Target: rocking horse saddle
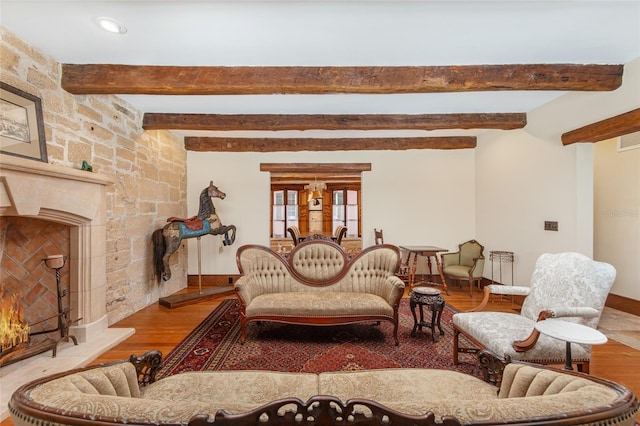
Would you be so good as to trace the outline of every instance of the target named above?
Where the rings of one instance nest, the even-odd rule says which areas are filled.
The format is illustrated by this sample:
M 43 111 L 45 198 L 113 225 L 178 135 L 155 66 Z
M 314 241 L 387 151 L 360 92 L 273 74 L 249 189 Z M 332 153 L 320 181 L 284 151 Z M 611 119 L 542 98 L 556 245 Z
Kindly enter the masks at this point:
M 193 217 L 189 218 L 185 218 L 171 217 L 167 219 L 167 222 L 183 222 L 185 226 L 189 229 L 193 231 L 198 231 L 203 229 L 203 220 L 194 215 Z

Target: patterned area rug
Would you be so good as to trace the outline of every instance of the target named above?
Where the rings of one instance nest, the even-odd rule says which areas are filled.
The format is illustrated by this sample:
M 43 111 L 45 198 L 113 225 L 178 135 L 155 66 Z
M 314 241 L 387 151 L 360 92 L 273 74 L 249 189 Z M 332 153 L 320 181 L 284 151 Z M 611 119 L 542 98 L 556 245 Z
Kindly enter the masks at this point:
M 413 325 L 413 318 L 409 309 L 408 299 L 402 299 L 400 311 L 399 346 L 394 346 L 391 323 L 333 326 L 302 326 L 272 323 L 250 323 L 247 328 L 247 340 L 244 345 L 240 344 L 239 302 L 233 298 L 224 301 L 167 356 L 157 378 L 188 371 L 240 370 L 251 369 L 315 373 L 335 371 L 409 367 L 413 368 L 433 368 L 453 370 L 482 377 L 474 356 L 462 356 L 460 365 L 454 366 L 452 362 L 452 335 L 451 318 L 454 311 L 449 305 L 444 308 L 441 323 L 446 335 L 439 336 L 439 342 L 432 342 L 431 329 L 425 328 L 414 337 L 410 336 Z M 430 311 L 425 310 L 425 315 L 430 319 Z

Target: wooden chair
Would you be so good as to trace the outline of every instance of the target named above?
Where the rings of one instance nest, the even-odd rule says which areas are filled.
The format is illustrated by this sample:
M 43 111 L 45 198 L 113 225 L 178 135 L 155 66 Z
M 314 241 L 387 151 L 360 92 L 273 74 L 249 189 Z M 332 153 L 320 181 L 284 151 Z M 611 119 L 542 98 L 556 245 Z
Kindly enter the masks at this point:
M 378 230 L 374 228 L 375 236 L 375 244 L 377 245 L 384 244 L 383 231 L 382 229 Z
M 407 284 L 409 280 L 409 275 L 408 254 L 407 258 L 401 257 L 401 263 L 397 272 L 395 275 L 402 279 Z M 383 230 L 381 229 L 379 230 L 374 228 L 375 238 L 375 244 L 377 245 L 384 244 Z
M 291 237 L 293 241 L 294 246 L 298 245 L 300 243 L 301 239 L 301 234 L 298 227 L 296 226 L 291 226 L 287 228 L 287 230 Z

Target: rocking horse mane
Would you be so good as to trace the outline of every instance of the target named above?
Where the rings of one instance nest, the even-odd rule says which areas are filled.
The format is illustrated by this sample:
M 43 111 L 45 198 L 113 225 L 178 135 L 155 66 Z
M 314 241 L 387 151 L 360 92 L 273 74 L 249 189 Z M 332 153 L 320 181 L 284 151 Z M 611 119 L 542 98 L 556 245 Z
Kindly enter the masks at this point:
M 202 220 L 206 219 L 215 213 L 215 208 L 213 204 L 212 200 L 208 192 L 208 188 L 204 188 L 201 192 L 200 197 L 200 202 L 199 211 L 197 217 Z

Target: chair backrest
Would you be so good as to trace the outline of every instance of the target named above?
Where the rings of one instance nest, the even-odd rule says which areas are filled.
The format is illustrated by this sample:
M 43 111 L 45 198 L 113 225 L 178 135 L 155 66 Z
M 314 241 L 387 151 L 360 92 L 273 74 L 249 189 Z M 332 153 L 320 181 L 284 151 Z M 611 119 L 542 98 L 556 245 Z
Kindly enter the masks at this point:
M 520 314 L 536 321 L 540 311 L 548 309 L 560 309 L 565 310 L 575 307 L 590 307 L 602 312 L 608 294 L 615 279 L 616 273 L 615 269 L 607 263 L 595 261 L 579 253 L 568 252 L 556 254 L 543 254 L 537 260 L 531 280 L 530 293 L 525 299 Z M 592 318 L 563 318 L 563 320 L 577 322 L 595 328 L 599 322 L 600 316 Z
M 384 244 L 383 231 L 382 229 L 378 230 L 374 228 L 375 236 L 375 245 Z
M 484 247 L 479 243 L 475 240 L 470 240 L 466 242 L 459 245 L 460 259 L 459 265 L 469 266 L 473 266 L 474 263 L 474 259 L 482 257 Z
M 343 225 L 340 225 L 336 228 L 335 233 L 335 240 L 337 244 L 341 244 L 342 239 L 343 239 L 346 234 L 347 230 L 347 227 Z
M 300 235 L 301 235 L 298 227 L 296 226 L 291 226 L 287 228 L 287 230 L 291 236 L 292 239 L 295 247 L 296 244 L 297 246 L 300 241 Z

